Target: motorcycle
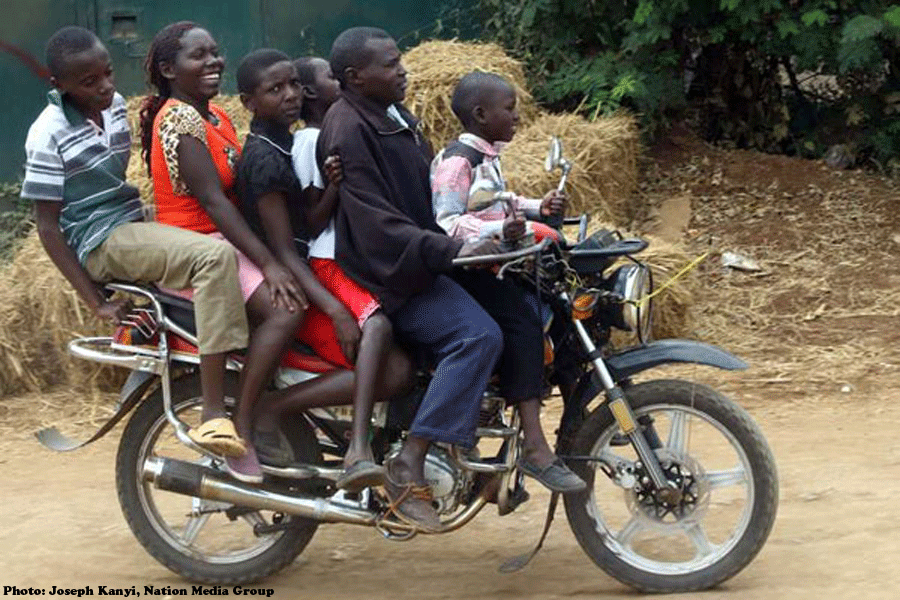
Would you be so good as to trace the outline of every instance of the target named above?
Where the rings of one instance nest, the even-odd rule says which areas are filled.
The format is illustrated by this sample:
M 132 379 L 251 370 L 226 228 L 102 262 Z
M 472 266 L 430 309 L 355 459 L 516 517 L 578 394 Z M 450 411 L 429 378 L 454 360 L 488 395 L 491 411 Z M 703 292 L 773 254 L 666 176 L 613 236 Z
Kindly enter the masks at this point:
M 564 220 L 579 227 L 576 243 L 544 241 L 493 255 L 455 259 L 457 268 L 495 267 L 497 277 L 513 277 L 534 291 L 545 326 L 545 379 L 548 398 L 552 384 L 559 387 L 563 404 L 555 451 L 589 485 L 584 492 L 563 496 L 565 511 L 576 540 L 594 563 L 615 579 L 644 592 L 683 592 L 710 588 L 734 576 L 753 560 L 771 532 L 777 510 L 778 486 L 774 458 L 758 426 L 742 408 L 706 385 L 671 378 L 636 382 L 633 377 L 664 363 L 693 363 L 729 370 L 747 368 L 744 362 L 720 348 L 700 342 L 674 339 L 650 341 L 652 280 L 649 268 L 635 257 L 648 244 L 604 229 L 587 236 L 587 216 Z M 191 303 L 150 287 L 112 282 L 107 288 L 143 301 L 127 322 L 155 342 L 150 347 L 117 345 L 111 337 L 74 339 L 69 350 L 80 358 L 130 369 L 114 415 L 85 443 L 69 440 L 52 427 L 36 434 L 49 448 L 68 452 L 100 438 L 134 409 L 122 435 L 116 459 L 116 484 L 122 511 L 135 536 L 150 554 L 168 568 L 190 580 L 208 584 L 241 584 L 257 581 L 282 569 L 300 554 L 323 522 L 371 526 L 388 540 L 407 541 L 421 532 L 392 517 L 389 500 L 379 488 L 351 494 L 335 488 L 350 430 L 350 406 L 320 406 L 287 416 L 279 426 L 294 455 L 289 466 L 262 465 L 265 481 L 257 486 L 240 482 L 225 473 L 222 458 L 195 445 L 187 435 L 188 428 L 199 423 L 201 397 Z M 433 443 L 424 466 L 444 534 L 466 526 L 487 504 L 495 504 L 500 515 L 508 515 L 529 499 L 523 474 L 516 470 L 522 435 L 519 417 L 492 385 L 484 392 L 474 450 Z M 431 375 L 424 369 L 412 395 L 375 406 L 372 445 L 377 459 L 389 459 L 397 453 Z M 304 348 L 293 348 L 284 356 L 273 383 L 277 389 L 305 381 L 334 368 Z M 523 569 L 540 549 L 558 505 L 559 494 L 552 493 L 541 538 L 533 550 L 500 565 L 501 572 Z M 552 142 L 546 168 L 562 168 L 561 190 L 570 167 L 557 140 Z M 632 332 L 640 343 L 617 351 L 609 341 L 614 328 Z M 238 356 L 230 359 L 225 393 L 234 398 L 241 364 Z

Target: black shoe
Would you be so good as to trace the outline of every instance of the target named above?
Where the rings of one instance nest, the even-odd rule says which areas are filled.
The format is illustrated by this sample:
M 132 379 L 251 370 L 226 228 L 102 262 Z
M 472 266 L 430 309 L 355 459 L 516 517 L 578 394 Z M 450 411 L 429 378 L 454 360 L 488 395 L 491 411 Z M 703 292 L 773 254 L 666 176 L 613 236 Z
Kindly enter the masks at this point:
M 517 461 L 517 467 L 522 473 L 535 479 L 552 491 L 566 494 L 578 492 L 585 490 L 587 486 L 584 480 L 568 468 L 562 460 L 558 458 L 545 467 L 539 468 L 527 462 L 523 457 Z
M 288 441 L 279 429 L 268 431 L 257 429 L 254 432 L 254 445 L 260 462 L 271 466 L 280 467 L 288 467 L 293 461 L 293 451 Z

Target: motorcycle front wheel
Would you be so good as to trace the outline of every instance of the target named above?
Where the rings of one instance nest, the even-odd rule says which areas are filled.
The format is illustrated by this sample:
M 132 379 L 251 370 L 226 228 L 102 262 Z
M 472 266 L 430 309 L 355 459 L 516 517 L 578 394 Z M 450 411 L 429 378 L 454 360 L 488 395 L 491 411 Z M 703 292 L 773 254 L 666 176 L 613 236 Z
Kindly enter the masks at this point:
M 777 509 L 778 489 L 775 460 L 758 426 L 743 409 L 709 387 L 681 380 L 659 380 L 632 385 L 624 390 L 629 403 L 654 450 L 668 479 L 680 490 L 679 499 L 662 499 L 655 491 L 632 446 L 623 444 L 617 424 L 605 404 L 588 417 L 579 430 L 571 452 L 570 466 L 589 484 L 585 492 L 564 497 L 569 524 L 583 549 L 602 570 L 621 582 L 645 592 L 684 592 L 708 589 L 734 576 L 752 561 L 764 544 L 773 526 Z
M 172 493 L 158 489 L 142 478 L 145 460 L 156 456 L 198 463 L 216 469 L 223 469 L 221 463 L 199 455 L 181 444 L 164 414 L 161 388 L 157 390 L 135 410 L 121 437 L 116 464 L 116 477 L 119 501 L 125 517 L 134 534 L 147 551 L 164 566 L 190 580 L 198 583 L 231 585 L 251 583 L 278 571 L 292 562 L 307 545 L 317 529 L 318 522 L 284 514 L 239 507 L 230 504 Z M 199 424 L 201 404 L 199 375 L 191 374 L 172 382 L 172 405 L 180 419 L 192 426 Z M 313 464 L 321 461 L 321 453 L 313 431 L 304 420 L 298 418 L 282 428 L 294 452 L 295 460 Z M 229 372 L 225 381 L 226 396 L 234 397 L 237 389 L 237 376 Z

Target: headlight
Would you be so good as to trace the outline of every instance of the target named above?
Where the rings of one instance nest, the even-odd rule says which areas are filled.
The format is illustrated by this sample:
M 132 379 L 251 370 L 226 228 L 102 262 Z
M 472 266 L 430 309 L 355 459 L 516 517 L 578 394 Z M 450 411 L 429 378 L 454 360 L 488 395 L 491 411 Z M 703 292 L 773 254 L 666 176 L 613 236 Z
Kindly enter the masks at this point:
M 627 331 L 636 332 L 640 341 L 644 342 L 650 340 L 651 326 L 651 306 L 652 278 L 649 268 L 642 264 L 629 264 L 619 268 L 610 276 L 611 291 L 621 297 L 623 301 L 612 313 L 614 326 Z

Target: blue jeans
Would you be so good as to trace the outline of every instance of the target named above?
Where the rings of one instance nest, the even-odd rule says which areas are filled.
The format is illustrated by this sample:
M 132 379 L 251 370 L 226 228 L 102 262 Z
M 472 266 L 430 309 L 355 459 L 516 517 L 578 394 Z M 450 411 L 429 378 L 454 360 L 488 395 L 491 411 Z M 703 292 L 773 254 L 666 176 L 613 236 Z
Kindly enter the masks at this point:
M 498 325 L 464 289 L 447 276 L 440 275 L 429 290 L 411 298 L 390 317 L 398 333 L 413 343 L 426 348 L 435 357 L 437 364 L 434 374 L 409 431 L 410 435 L 424 439 L 470 447 L 474 445 L 474 436 L 483 394 L 503 348 L 503 335 Z

